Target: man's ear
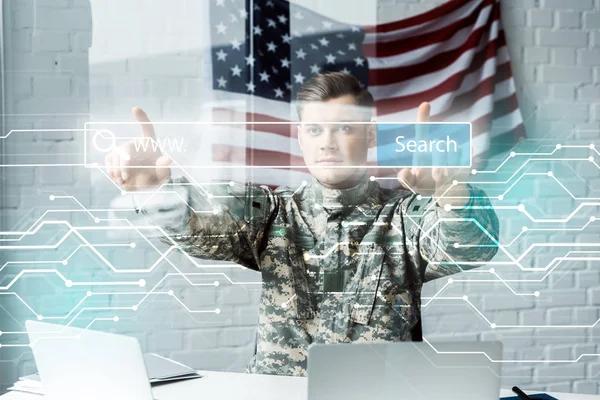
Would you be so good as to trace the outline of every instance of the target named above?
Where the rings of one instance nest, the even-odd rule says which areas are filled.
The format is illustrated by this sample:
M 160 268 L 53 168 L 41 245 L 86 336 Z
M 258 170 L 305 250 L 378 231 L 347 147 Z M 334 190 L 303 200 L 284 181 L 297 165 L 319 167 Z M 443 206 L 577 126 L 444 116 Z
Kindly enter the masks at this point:
M 377 124 L 374 122 L 366 126 L 367 140 L 368 148 L 373 148 L 377 146 Z

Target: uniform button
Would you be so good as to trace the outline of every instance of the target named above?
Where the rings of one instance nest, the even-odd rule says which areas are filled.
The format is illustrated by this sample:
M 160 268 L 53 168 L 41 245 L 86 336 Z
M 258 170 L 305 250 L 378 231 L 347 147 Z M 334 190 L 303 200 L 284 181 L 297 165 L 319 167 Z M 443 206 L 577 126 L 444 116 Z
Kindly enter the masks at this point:
M 356 309 L 357 309 L 361 306 L 357 303 L 356 303 L 352 306 Z
M 374 281 L 377 279 L 377 276 L 373 275 L 372 277 L 371 275 L 371 280 Z

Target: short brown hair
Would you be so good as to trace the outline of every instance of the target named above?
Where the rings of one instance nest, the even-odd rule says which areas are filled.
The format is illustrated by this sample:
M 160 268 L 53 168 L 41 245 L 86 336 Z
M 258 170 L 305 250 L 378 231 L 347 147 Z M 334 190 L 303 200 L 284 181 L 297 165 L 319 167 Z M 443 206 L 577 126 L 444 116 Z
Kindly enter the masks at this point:
M 311 79 L 304 83 L 297 95 L 297 104 L 296 104 L 298 115 L 301 120 L 302 105 L 307 102 L 325 101 L 347 95 L 351 95 L 357 100 L 357 105 L 363 107 L 371 109 L 374 102 L 373 96 L 367 89 L 362 87 L 360 81 L 352 75 L 342 72 L 326 72 L 326 73 L 314 75 Z

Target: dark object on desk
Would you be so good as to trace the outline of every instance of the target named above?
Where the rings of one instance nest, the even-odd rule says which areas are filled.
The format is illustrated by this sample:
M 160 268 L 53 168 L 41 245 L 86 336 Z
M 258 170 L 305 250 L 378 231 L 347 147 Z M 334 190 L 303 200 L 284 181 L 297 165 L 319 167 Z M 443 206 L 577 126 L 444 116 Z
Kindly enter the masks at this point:
M 529 395 L 529 398 L 533 400 L 560 400 L 545 393 L 541 393 L 537 394 Z M 514 397 L 504 397 L 499 400 L 519 400 L 521 399 L 517 396 L 512 396 Z
M 531 400 L 529 396 L 516 386 L 513 386 L 512 391 L 517 394 L 518 397 L 522 400 Z

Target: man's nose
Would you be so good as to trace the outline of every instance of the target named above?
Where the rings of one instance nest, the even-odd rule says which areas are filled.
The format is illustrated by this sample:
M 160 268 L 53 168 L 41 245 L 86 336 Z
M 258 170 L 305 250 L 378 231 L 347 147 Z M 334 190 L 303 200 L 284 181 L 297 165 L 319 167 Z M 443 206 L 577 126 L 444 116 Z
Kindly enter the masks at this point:
M 335 135 L 335 133 L 332 128 L 326 127 L 328 128 L 325 128 L 323 133 L 321 136 L 322 140 L 320 144 L 321 149 L 326 150 L 337 150 L 338 146 L 337 145 L 337 139 Z

